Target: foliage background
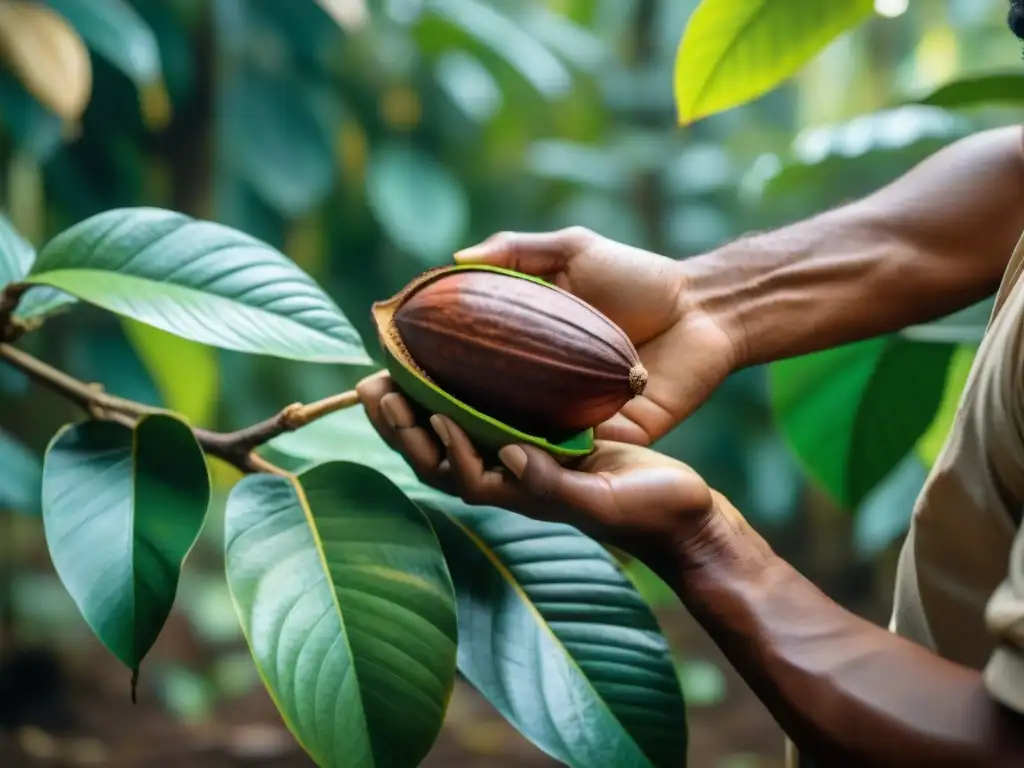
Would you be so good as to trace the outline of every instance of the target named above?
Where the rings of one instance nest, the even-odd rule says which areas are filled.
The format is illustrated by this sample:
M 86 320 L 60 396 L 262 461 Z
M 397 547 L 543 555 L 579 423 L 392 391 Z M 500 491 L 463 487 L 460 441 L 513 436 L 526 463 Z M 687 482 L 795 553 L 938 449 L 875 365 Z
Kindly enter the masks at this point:
M 906 104 L 946 82 L 973 75 L 1020 70 L 1020 50 L 1005 26 L 1003 0 L 917 0 L 896 19 L 878 15 L 835 42 L 783 87 L 746 105 L 681 129 L 671 89 L 676 48 L 695 0 L 213 0 L 47 0 L 88 48 L 88 77 L 73 57 L 41 55 L 4 9 L 0 14 L 0 197 L 9 218 L 37 247 L 58 230 L 106 208 L 134 205 L 166 206 L 246 230 L 283 250 L 326 287 L 367 340 L 372 340 L 368 306 L 460 248 L 502 229 L 544 230 L 578 223 L 631 244 L 684 259 L 754 229 L 776 226 L 870 191 L 939 147 L 975 129 L 1016 121 L 1019 87 L 1005 100 L 968 109 Z M 942 345 L 915 347 L 915 337 L 884 340 L 734 376 L 707 406 L 656 447 L 693 465 L 734 501 L 785 556 L 845 604 L 880 621 L 886 617 L 894 551 L 968 365 L 982 307 L 941 327 Z M 225 591 L 216 516 L 186 567 L 176 611 L 155 650 L 139 709 L 119 709 L 124 687 L 54 577 L 37 521 L 12 510 L 32 510 L 44 443 L 73 411 L 0 367 L 0 478 L 2 597 L 0 720 L 10 745 L 31 755 L 146 760 L 256 759 L 306 765 L 278 723 L 252 668 Z M 351 385 L 352 373 L 212 350 L 84 307 L 28 338 L 32 352 L 82 378 L 101 382 L 112 392 L 183 412 L 196 424 L 227 429 L 258 421 L 292 400 L 313 400 Z M 652 591 L 679 656 L 691 706 L 692 765 L 778 765 L 782 735 L 674 600 Z M 435 762 L 540 766 L 546 762 L 468 690 L 459 688 Z M 924 439 L 856 442 L 874 421 L 929 386 L 939 412 Z M 846 414 L 826 435 L 806 427 L 811 390 L 818 414 Z M 221 465 L 214 480 L 222 496 L 236 475 Z M 88 106 L 77 120 L 76 92 Z

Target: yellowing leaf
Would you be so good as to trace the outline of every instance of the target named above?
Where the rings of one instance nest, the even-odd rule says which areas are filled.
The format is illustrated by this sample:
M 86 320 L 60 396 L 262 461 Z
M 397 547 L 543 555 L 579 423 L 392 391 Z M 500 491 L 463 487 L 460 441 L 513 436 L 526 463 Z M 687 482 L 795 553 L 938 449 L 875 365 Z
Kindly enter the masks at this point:
M 191 341 L 129 318 L 122 318 L 123 327 L 128 338 L 161 395 L 167 408 L 181 414 L 193 425 L 206 425 L 212 422 L 217 404 L 219 381 L 218 363 L 215 350 L 208 346 Z
M 73 122 L 79 119 L 87 106 L 91 93 L 92 81 L 91 64 L 86 46 L 75 30 L 58 13 L 39 3 L 22 0 L 3 0 L 0 4 L 0 55 L 29 92 L 45 106 L 66 121 Z
M 869 16 L 873 10 L 873 0 L 703 0 L 689 20 L 676 58 L 674 84 L 679 119 L 682 125 L 740 105 L 768 92 L 795 73 L 834 39 Z

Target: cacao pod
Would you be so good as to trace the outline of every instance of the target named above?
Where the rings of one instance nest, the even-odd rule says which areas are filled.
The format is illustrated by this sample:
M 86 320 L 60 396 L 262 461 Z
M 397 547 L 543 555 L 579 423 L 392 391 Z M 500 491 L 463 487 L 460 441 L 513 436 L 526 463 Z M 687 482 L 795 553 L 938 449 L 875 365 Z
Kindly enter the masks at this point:
M 474 265 L 443 268 L 426 273 L 389 301 L 374 304 L 374 312 L 391 373 L 406 394 L 428 409 L 438 410 L 440 393 L 449 405 L 460 406 L 446 412 L 479 441 L 481 419 L 500 430 L 488 429 L 485 443 L 494 447 L 527 437 L 556 453 L 587 453 L 592 447 L 592 427 L 612 416 L 633 397 L 642 393 L 648 377 L 635 349 L 623 331 L 597 310 L 569 293 L 530 276 L 498 268 Z M 433 390 L 430 403 L 422 401 L 428 390 Z M 575 434 L 577 446 L 563 444 Z

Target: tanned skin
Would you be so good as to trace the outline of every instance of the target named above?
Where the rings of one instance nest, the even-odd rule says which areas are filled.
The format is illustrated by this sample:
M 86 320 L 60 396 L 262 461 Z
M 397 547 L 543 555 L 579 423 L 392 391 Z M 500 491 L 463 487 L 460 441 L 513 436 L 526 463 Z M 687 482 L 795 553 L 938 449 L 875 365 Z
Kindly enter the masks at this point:
M 1018 127 L 979 133 L 942 150 L 892 184 L 868 198 L 777 231 L 748 237 L 706 255 L 679 262 L 621 245 L 579 228 L 544 234 L 504 233 L 456 256 L 460 262 L 498 264 L 552 279 L 610 316 L 632 337 L 651 375 L 647 392 L 599 429 L 595 453 L 567 467 L 533 446 L 508 446 L 499 453 L 503 467 L 489 468 L 454 421 L 436 415 L 423 425 L 385 373 L 373 376 L 358 386 L 369 417 L 386 441 L 405 455 L 422 480 L 472 503 L 505 507 L 539 519 L 567 522 L 644 560 L 668 582 L 804 754 L 823 766 L 1024 766 L 1024 718 L 1000 706 L 986 692 L 979 672 L 953 663 L 856 616 L 832 601 L 771 550 L 728 500 L 685 465 L 645 448 L 695 410 L 729 373 L 747 366 L 827 348 L 936 318 L 993 294 L 1024 226 L 1024 156 Z

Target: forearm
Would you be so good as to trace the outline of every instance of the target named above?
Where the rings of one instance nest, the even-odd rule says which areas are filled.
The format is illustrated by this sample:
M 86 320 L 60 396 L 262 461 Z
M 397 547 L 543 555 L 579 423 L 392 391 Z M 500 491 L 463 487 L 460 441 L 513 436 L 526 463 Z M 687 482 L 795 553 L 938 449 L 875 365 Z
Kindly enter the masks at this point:
M 980 132 L 940 151 L 891 184 L 866 198 L 780 230 L 743 238 L 716 251 L 682 262 L 695 297 L 739 339 L 745 366 L 810 352 L 890 332 L 948 314 L 982 299 L 996 290 L 1013 248 L 1024 229 L 1024 157 L 1019 127 Z
M 999 766 L 1024 764 L 1024 721 L 1001 709 L 986 693 L 979 673 L 945 661 L 926 650 L 843 610 L 772 552 L 761 538 L 740 522 L 734 530 L 717 538 L 730 543 L 709 545 L 703 554 L 689 549 L 676 557 L 673 584 L 681 598 L 801 750 L 821 765 L 958 766 Z

